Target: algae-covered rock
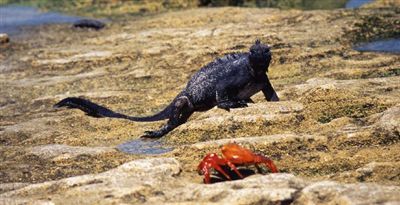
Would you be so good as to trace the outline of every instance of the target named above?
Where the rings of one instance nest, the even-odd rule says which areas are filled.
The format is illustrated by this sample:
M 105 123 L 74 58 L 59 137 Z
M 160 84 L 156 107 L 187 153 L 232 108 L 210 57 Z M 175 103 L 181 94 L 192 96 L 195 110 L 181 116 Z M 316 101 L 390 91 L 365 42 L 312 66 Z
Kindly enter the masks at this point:
M 358 52 L 351 48 L 359 40 L 371 40 L 377 37 L 394 37 L 398 32 L 398 7 L 303 11 L 260 8 L 199 8 L 158 13 L 150 16 L 123 15 L 111 20 L 106 29 L 91 33 L 81 29 L 71 29 L 71 25 L 45 25 L 26 29 L 16 42 L 0 45 L 0 193 L 0 203 L 125 204 L 149 203 L 222 204 L 270 204 L 397 203 L 400 183 L 399 109 L 400 97 L 399 55 L 388 53 Z M 246 52 L 257 38 L 270 45 L 273 58 L 267 75 L 282 101 L 269 103 L 260 92 L 251 98 L 255 103 L 246 108 L 233 109 L 229 112 L 217 108 L 194 114 L 187 122 L 153 144 L 172 151 L 158 155 L 153 152 L 134 152 L 139 154 L 128 154 L 116 149 L 130 141 L 141 141 L 140 137 L 145 131 L 157 129 L 167 122 L 134 122 L 121 119 L 93 118 L 76 109 L 52 109 L 55 103 L 64 97 L 83 97 L 113 110 L 135 116 L 149 116 L 165 108 L 184 87 L 191 75 L 216 58 L 232 52 Z M 259 170 L 253 165 L 238 167 L 250 176 L 242 180 L 228 181 L 213 172 L 215 184 L 203 185 L 203 176 L 198 175 L 197 166 L 207 153 L 216 153 L 222 157 L 220 146 L 229 142 L 235 142 L 274 161 L 281 173 L 270 175 L 263 165 Z M 169 1 L 164 5 L 159 2 L 147 2 L 144 8 L 133 1 L 121 8 L 116 1 L 100 6 L 102 14 L 118 10 L 117 14 L 165 11 L 169 8 L 188 8 L 193 4 L 179 1 Z M 123 150 L 142 149 L 138 147 Z

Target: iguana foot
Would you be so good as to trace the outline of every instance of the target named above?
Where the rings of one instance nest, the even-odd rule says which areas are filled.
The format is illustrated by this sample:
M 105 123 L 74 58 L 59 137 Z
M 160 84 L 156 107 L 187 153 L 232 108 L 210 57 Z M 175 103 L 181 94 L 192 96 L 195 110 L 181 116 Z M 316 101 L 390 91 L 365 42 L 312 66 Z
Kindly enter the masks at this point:
M 244 101 L 238 101 L 234 102 L 232 101 L 229 101 L 220 103 L 216 106 L 219 106 L 217 107 L 228 111 L 230 111 L 231 108 L 239 108 L 248 107 L 247 103 Z
M 145 131 L 143 135 L 139 138 L 160 138 L 165 134 L 160 131 Z

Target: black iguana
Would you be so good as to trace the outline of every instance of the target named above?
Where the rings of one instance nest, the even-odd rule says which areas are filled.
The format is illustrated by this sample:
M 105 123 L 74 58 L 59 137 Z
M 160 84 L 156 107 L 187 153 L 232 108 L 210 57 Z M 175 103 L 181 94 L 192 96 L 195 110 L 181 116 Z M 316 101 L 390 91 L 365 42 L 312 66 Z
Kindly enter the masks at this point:
M 144 117 L 134 117 L 121 114 L 87 100 L 80 98 L 72 97 L 66 98 L 55 104 L 55 107 L 61 107 L 78 108 L 90 115 L 96 117 L 102 117 L 121 118 L 139 122 L 150 121 L 156 121 L 168 119 L 167 125 L 162 126 L 159 130 L 151 131 L 146 131 L 142 137 L 158 138 L 163 136 L 180 125 L 186 122 L 191 115 L 197 111 L 206 111 L 216 106 L 228 111 L 233 108 L 247 107 L 247 103 L 253 102 L 250 97 L 260 91 L 262 91 L 267 101 L 280 101 L 266 74 L 271 60 L 271 55 L 270 48 L 266 45 L 257 40 L 248 52 L 229 54 L 217 59 L 201 68 L 190 80 L 184 90 L 180 92 L 174 100 L 162 111 L 152 116 Z

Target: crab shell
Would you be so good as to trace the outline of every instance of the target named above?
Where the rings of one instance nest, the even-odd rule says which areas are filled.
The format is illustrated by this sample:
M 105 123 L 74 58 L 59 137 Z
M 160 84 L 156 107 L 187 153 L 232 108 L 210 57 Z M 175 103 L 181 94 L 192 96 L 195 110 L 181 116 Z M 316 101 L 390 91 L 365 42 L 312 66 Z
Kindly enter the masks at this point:
M 225 145 L 221 149 L 223 156 L 222 158 L 215 153 L 209 154 L 201 161 L 198 167 L 199 174 L 203 174 L 205 177 L 205 183 L 210 183 L 210 169 L 213 168 L 222 174 L 228 179 L 230 180 L 230 176 L 226 173 L 224 171 L 221 167 L 226 165 L 230 167 L 234 171 L 238 174 L 239 177 L 244 178 L 237 169 L 235 165 L 248 165 L 255 164 L 256 166 L 259 164 L 264 164 L 274 173 L 279 172 L 273 161 L 266 157 L 262 155 L 254 153 L 248 149 L 242 147 L 235 143 L 230 143 Z

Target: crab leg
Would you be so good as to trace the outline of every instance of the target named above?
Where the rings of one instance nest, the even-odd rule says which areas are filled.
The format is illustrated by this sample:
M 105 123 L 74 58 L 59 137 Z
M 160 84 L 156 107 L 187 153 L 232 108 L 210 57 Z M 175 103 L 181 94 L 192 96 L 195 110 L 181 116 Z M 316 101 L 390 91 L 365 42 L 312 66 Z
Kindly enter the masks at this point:
M 234 164 L 225 159 L 227 165 L 241 178 L 244 178 L 242 174 L 239 172 Z
M 203 171 L 204 177 L 204 181 L 207 185 L 208 184 L 211 182 L 210 177 L 210 169 L 208 168 L 204 168 Z
M 216 163 L 214 165 L 213 163 L 213 168 L 222 174 L 229 180 L 231 180 L 230 176 Z
M 199 165 L 198 167 L 199 173 L 204 175 L 205 177 L 204 181 L 206 182 L 204 183 L 210 183 L 211 181 L 210 173 L 210 169 L 213 168 L 223 175 L 229 180 L 231 180 L 230 176 L 220 167 L 229 163 L 231 163 L 225 159 L 218 157 L 218 155 L 214 153 L 207 155 Z

